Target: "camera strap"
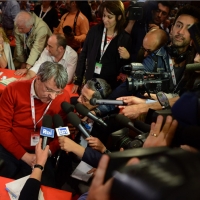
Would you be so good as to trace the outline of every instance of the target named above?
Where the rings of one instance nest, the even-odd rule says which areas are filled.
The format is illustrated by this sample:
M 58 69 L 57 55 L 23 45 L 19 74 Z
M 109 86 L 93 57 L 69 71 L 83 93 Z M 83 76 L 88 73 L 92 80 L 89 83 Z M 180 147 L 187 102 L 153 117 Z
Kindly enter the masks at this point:
M 73 30 L 74 35 L 76 36 L 76 27 L 78 16 L 80 12 L 80 10 L 78 10 L 74 19 Z M 63 28 L 63 24 L 65 21 L 69 13 L 70 12 L 68 12 L 65 17 L 62 24 L 62 28 Z

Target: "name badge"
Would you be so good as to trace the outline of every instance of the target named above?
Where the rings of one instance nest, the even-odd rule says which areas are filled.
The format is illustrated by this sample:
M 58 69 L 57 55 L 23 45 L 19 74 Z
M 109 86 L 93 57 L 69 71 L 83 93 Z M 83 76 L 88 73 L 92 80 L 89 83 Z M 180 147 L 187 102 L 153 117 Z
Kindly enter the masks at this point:
M 32 132 L 31 134 L 31 138 L 30 145 L 32 146 L 36 146 L 39 141 L 40 137 L 39 133 L 37 132 Z
M 102 64 L 97 62 L 95 65 L 95 69 L 94 73 L 99 74 L 101 73 L 102 65 Z

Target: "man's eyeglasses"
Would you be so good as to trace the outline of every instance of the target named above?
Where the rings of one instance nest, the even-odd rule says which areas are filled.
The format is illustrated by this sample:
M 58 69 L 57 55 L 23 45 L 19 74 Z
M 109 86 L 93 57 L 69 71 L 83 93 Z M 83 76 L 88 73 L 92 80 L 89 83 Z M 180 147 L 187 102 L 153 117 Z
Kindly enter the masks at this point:
M 54 94 L 59 95 L 63 93 L 62 89 L 61 91 L 55 91 L 49 88 L 44 84 L 45 88 L 46 88 L 46 92 L 51 93 L 56 93 Z
M 152 50 L 148 49 L 146 49 L 142 46 L 141 48 L 143 51 L 148 53 L 149 54 L 153 52 Z
M 101 85 L 97 80 L 96 78 L 95 78 L 90 79 L 94 82 L 94 86 L 96 90 L 100 92 L 101 97 L 104 99 L 103 89 Z

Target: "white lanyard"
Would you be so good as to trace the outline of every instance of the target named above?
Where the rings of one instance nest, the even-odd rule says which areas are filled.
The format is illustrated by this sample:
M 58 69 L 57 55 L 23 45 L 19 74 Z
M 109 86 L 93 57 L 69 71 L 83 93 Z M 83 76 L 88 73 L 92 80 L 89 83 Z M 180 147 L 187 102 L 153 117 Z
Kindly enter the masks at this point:
M 100 55 L 101 53 L 100 62 L 102 58 L 102 57 L 104 54 L 108 46 L 112 40 L 116 35 L 116 31 L 110 41 L 107 41 L 106 46 L 105 44 L 105 48 L 104 46 L 106 33 L 106 28 L 104 27 L 102 38 L 101 46 L 101 50 Z
M 51 8 L 50 5 L 45 13 L 44 11 L 44 15 L 41 17 L 43 10 L 43 6 L 41 4 L 41 9 L 39 17 L 43 19 Z
M 31 84 L 30 97 L 31 104 L 31 108 L 32 118 L 34 126 L 34 131 L 36 130 L 36 126 L 42 119 L 44 115 L 45 115 L 49 108 L 52 102 L 53 101 L 50 101 L 45 110 L 41 118 L 36 122 L 35 119 L 35 111 L 34 96 L 33 98 L 34 94 L 32 92 L 33 87 L 34 89 L 34 84 L 35 80 L 33 80 Z
M 176 79 L 174 69 L 172 60 L 170 56 L 169 57 L 169 58 L 170 71 L 172 78 L 172 80 L 175 87 L 176 85 Z

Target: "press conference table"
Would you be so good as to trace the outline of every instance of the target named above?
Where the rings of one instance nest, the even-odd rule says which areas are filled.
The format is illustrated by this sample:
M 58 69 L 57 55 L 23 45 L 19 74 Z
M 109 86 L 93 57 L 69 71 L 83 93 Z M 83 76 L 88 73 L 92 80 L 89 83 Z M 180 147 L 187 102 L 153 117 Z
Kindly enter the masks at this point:
M 13 77 L 19 79 L 23 76 L 15 75 L 14 72 L 15 74 L 15 70 L 5 69 L 0 68 L 0 72 L 4 72 L 3 73 L 0 77 L 0 80 L 3 76 L 7 76 L 5 77 L 9 78 Z M 74 84 L 68 84 L 65 88 L 65 90 L 67 90 L 70 96 L 70 98 L 73 97 L 77 97 L 78 95 L 77 93 L 73 94 L 71 92 L 73 85 Z M 0 97 L 3 91 L 6 87 L 6 86 L 0 83 Z
M 71 200 L 72 198 L 72 193 L 66 191 L 60 190 L 53 188 L 45 186 L 41 186 L 41 189 L 44 195 L 44 199 L 47 200 Z M 10 182 L 14 180 L 12 179 L 11 179 L 3 177 L 0 176 L 0 200 L 10 200 L 10 198 L 7 191 L 5 189 L 5 184 Z

